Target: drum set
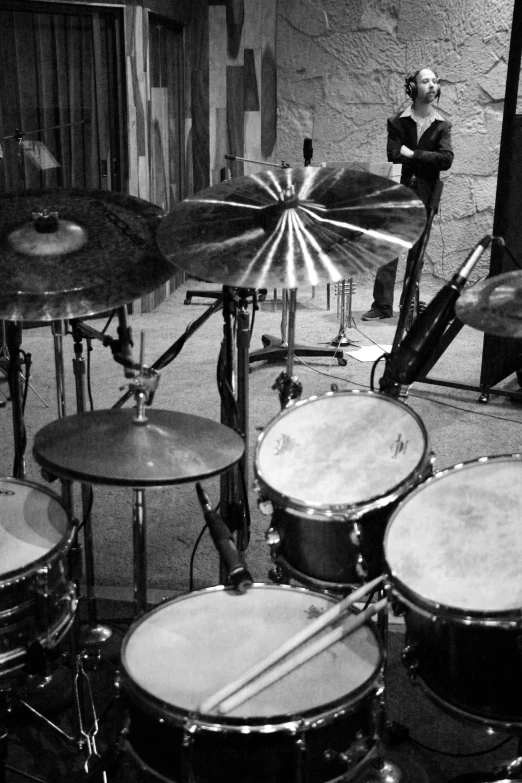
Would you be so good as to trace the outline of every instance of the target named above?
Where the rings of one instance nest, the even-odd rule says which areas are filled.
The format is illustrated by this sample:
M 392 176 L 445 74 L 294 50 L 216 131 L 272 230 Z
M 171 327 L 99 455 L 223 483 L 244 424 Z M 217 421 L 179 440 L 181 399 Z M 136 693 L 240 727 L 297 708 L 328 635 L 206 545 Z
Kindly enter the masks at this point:
M 522 591 L 518 578 L 522 541 L 519 519 L 522 456 L 484 457 L 437 473 L 424 422 L 404 403 L 381 392 L 331 391 L 302 400 L 293 365 L 296 290 L 301 286 L 340 281 L 377 268 L 417 241 L 425 222 L 424 207 L 411 191 L 386 179 L 351 169 L 285 169 L 224 182 L 182 202 L 166 215 L 140 200 L 100 191 L 30 191 L 5 198 L 0 216 L 0 316 L 9 325 L 10 382 L 18 466 L 23 464 L 24 430 L 19 374 L 20 324 L 67 322 L 122 307 L 166 281 L 177 267 L 202 280 L 242 291 L 278 287 L 289 291 L 288 366 L 276 382 L 283 408 L 260 434 L 253 459 L 260 510 L 269 517 L 267 540 L 273 564 L 270 581 L 235 589 L 230 580 L 148 608 L 145 490 L 225 474 L 245 456 L 245 437 L 224 423 L 151 407 L 159 373 L 133 358 L 124 318 L 112 353 L 125 368 L 135 407 L 63 415 L 36 433 L 32 454 L 46 472 L 62 479 L 63 497 L 21 475 L 0 479 L 1 576 L 0 685 L 5 709 L 27 674 L 69 637 L 75 653 L 81 645 L 78 620 L 79 578 L 71 556 L 77 549 L 80 530 L 70 503 L 70 482 L 130 487 L 133 491 L 134 619 L 122 642 L 118 683 L 128 713 L 120 744 L 146 780 L 176 783 L 330 783 L 401 780 L 401 771 L 385 759 L 387 609 L 405 615 L 404 664 L 438 705 L 458 717 L 519 736 L 522 730 Z M 87 734 L 88 760 L 97 753 L 93 736 Z M 509 777 L 522 769 L 522 759 L 513 761 Z M 85 526 L 85 560 L 92 556 Z M 511 280 L 514 302 L 522 283 Z M 502 303 L 496 317 L 507 330 Z

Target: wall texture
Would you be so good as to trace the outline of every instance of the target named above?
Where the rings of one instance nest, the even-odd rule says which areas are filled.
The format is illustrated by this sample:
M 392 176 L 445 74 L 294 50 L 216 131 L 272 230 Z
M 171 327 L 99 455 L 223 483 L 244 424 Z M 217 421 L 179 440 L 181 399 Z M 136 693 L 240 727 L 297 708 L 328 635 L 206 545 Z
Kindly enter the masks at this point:
M 445 177 L 440 213 L 434 222 L 425 259 L 424 285 L 440 286 L 440 279 L 447 279 L 484 234 L 492 231 L 503 104 L 514 0 L 308 0 L 279 0 L 277 45 L 278 59 L 278 157 L 294 165 L 303 165 L 303 138 L 313 137 L 314 163 L 344 161 L 385 161 L 386 118 L 407 105 L 403 86 L 405 74 L 417 67 L 433 66 L 441 80 L 442 94 L 438 109 L 453 122 L 454 165 Z M 475 280 L 488 272 L 489 252 L 475 269 Z

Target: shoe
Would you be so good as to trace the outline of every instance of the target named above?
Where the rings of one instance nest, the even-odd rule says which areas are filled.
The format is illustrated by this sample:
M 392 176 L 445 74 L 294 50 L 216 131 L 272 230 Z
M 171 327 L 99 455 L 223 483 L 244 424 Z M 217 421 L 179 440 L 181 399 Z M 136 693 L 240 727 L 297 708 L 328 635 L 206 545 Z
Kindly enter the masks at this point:
M 386 314 L 378 310 L 372 308 L 361 316 L 362 321 L 376 320 L 380 320 L 390 318 L 394 316 Z

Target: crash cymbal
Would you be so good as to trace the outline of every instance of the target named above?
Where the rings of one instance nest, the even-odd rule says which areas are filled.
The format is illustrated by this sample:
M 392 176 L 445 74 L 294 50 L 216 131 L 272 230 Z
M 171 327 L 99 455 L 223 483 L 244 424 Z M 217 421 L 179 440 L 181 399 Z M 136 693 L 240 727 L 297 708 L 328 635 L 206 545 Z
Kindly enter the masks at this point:
M 360 273 L 372 271 L 411 247 L 421 234 L 426 218 L 424 206 L 412 191 L 390 180 L 361 171 L 327 167 L 306 167 L 261 172 L 213 186 L 180 203 L 162 220 L 158 233 L 158 243 L 165 256 L 178 266 L 203 280 L 230 286 L 253 288 L 273 287 L 294 288 L 350 278 Z
M 522 338 L 522 271 L 511 271 L 487 279 L 476 284 L 463 292 L 457 301 L 455 308 L 456 314 L 461 321 L 485 333 L 505 337 Z
M 164 410 L 146 409 L 147 423 L 135 423 L 135 411 L 131 409 L 107 409 L 78 414 L 62 418 L 45 426 L 36 433 L 33 450 L 34 457 L 41 466 L 60 477 L 95 484 L 141 487 L 169 485 L 202 479 L 222 472 L 240 459 L 244 450 L 244 442 L 240 436 L 224 425 L 202 417 Z
M 159 251 L 156 241 L 157 226 L 163 213 L 160 208 L 143 200 L 108 191 L 70 189 L 48 189 L 2 194 L 0 198 L 0 318 L 19 321 L 48 321 L 93 315 L 125 304 L 153 290 L 174 275 L 175 270 Z

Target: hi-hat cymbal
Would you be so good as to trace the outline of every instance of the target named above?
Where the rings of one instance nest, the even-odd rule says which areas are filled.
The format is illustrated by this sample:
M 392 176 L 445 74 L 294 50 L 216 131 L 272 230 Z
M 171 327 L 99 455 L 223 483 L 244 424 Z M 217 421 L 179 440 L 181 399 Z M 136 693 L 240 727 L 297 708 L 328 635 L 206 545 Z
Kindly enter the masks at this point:
M 171 411 L 146 409 L 147 423 L 135 423 L 135 411 L 131 409 L 107 409 L 78 414 L 58 419 L 45 426 L 36 433 L 33 449 L 35 460 L 47 470 L 63 478 L 94 484 L 128 486 L 136 488 L 169 485 L 202 479 L 222 472 L 237 462 L 244 452 L 244 442 L 238 434 L 224 425 L 202 417 Z
M 476 284 L 462 293 L 456 303 L 455 310 L 458 317 L 462 322 L 488 334 L 504 337 L 522 338 L 522 271 L 511 271 L 487 279 Z
M 389 179 L 352 169 L 304 167 L 261 172 L 213 186 L 180 203 L 162 220 L 158 233 L 158 243 L 165 256 L 178 266 L 205 281 L 246 288 L 280 287 L 289 289 L 350 278 L 360 273 L 372 271 L 411 247 L 421 234 L 426 218 L 424 206 L 413 192 Z
M 126 304 L 156 288 L 175 274 L 175 267 L 161 255 L 156 242 L 157 227 L 163 213 L 159 207 L 143 200 L 110 191 L 70 189 L 48 189 L 2 194 L 0 199 L 0 318 L 11 320 L 51 321 L 92 315 Z

